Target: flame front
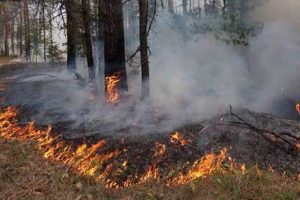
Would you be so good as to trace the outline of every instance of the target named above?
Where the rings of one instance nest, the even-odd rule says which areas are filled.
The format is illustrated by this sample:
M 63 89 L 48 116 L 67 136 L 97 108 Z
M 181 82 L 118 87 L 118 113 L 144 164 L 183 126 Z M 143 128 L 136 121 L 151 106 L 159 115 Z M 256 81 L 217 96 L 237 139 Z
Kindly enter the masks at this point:
M 43 130 L 38 129 L 33 122 L 23 126 L 18 125 L 17 114 L 17 110 L 13 107 L 8 107 L 0 113 L 0 136 L 9 140 L 25 140 L 36 141 L 39 149 L 42 153 L 44 158 L 57 161 L 73 168 L 81 175 L 91 176 L 97 180 L 101 181 L 109 188 L 113 188 L 128 187 L 135 184 L 139 184 L 148 181 L 156 181 L 163 182 L 168 185 L 175 185 L 184 184 L 188 182 L 201 177 L 205 177 L 212 174 L 217 171 L 226 172 L 227 168 L 223 166 L 225 161 L 229 161 L 234 167 L 234 162 L 227 154 L 227 149 L 224 148 L 220 153 L 208 153 L 192 164 L 186 163 L 186 166 L 190 166 L 188 171 L 184 170 L 176 172 L 175 176 L 169 177 L 165 177 L 164 173 L 159 166 L 159 160 L 163 160 L 163 156 L 166 156 L 167 149 L 165 144 L 158 142 L 155 143 L 154 150 L 152 157 L 152 164 L 148 165 L 147 169 L 142 172 L 130 175 L 126 177 L 123 172 L 130 169 L 131 162 L 129 157 L 121 159 L 123 155 L 128 154 L 129 148 L 117 149 L 107 152 L 100 151 L 109 143 L 105 140 L 101 140 L 92 145 L 84 144 L 75 147 L 63 140 L 61 136 L 51 133 L 51 126 Z M 189 140 L 185 140 L 181 134 L 175 133 L 172 138 L 174 142 L 178 142 L 182 145 L 186 145 Z M 246 169 L 245 166 L 241 166 L 237 169 L 245 173 Z M 174 166 L 170 166 L 169 170 L 175 170 Z
M 120 94 L 118 89 L 118 85 L 120 81 L 120 79 L 118 75 L 111 75 L 113 76 L 108 76 L 105 78 L 106 86 L 106 102 L 111 103 L 117 103 L 120 97 Z

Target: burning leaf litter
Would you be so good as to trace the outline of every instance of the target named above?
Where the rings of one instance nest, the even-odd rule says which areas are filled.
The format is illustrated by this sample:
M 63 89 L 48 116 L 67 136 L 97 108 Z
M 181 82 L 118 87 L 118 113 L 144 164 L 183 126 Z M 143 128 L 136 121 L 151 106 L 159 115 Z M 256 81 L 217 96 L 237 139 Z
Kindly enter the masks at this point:
M 18 113 L 17 109 L 13 107 L 7 107 L 0 112 L 0 121 L 1 137 L 11 140 L 32 140 L 37 142 L 39 150 L 43 153 L 44 158 L 60 162 L 73 168 L 81 174 L 94 177 L 95 179 L 105 183 L 106 187 L 111 188 L 129 187 L 136 184 L 140 184 L 149 181 L 156 181 L 163 182 L 167 185 L 178 185 L 187 183 L 195 179 L 208 176 L 218 171 L 224 173 L 227 171 L 240 168 L 245 172 L 245 165 L 239 167 L 233 160 L 229 159 L 226 147 L 219 153 L 210 153 L 202 157 L 191 165 L 185 163 L 191 167 L 186 171 L 180 170 L 172 176 L 168 177 L 162 173 L 158 162 L 148 166 L 143 172 L 132 172 L 128 175 L 124 175 L 125 171 L 129 168 L 129 165 L 132 161 L 129 157 L 118 164 L 118 160 L 122 154 L 127 154 L 128 148 L 116 149 L 112 151 L 103 153 L 98 153 L 109 143 L 105 140 L 101 140 L 92 145 L 84 144 L 75 147 L 62 139 L 60 135 L 56 135 L 51 132 L 51 125 L 43 129 L 37 128 L 32 121 L 25 126 L 20 126 L 17 119 Z M 163 157 L 168 150 L 166 145 L 156 141 L 154 149 L 153 160 Z M 187 145 L 188 141 L 177 131 L 169 137 L 171 143 L 177 142 L 181 145 Z

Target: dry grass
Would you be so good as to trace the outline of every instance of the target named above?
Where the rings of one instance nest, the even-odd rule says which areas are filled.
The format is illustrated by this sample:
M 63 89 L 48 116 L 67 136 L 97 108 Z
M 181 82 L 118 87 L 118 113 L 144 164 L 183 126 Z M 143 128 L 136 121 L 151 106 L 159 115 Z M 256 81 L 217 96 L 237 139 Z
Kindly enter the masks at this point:
M 46 160 L 39 154 L 34 142 L 22 141 L 10 141 L 0 138 L 0 199 L 20 199 L 24 200 L 43 199 L 64 199 L 69 200 L 78 199 L 104 199 L 102 200 L 117 199 L 131 200 L 138 199 L 154 200 L 163 199 L 176 199 L 180 200 L 189 199 L 209 200 L 248 199 L 292 200 L 300 199 L 300 183 L 293 179 L 269 172 L 262 172 L 261 176 L 257 175 L 256 169 L 251 169 L 245 174 L 238 172 L 234 172 L 227 174 L 219 173 L 205 179 L 197 180 L 187 185 L 174 188 L 169 188 L 163 185 L 157 184 L 151 184 L 120 190 L 106 190 L 101 183 L 98 183 L 89 178 L 80 176 L 61 164 Z
M 5 64 L 7 64 L 12 60 L 18 57 L 16 56 L 10 56 L 8 57 L 4 56 L 0 56 L 0 65 Z

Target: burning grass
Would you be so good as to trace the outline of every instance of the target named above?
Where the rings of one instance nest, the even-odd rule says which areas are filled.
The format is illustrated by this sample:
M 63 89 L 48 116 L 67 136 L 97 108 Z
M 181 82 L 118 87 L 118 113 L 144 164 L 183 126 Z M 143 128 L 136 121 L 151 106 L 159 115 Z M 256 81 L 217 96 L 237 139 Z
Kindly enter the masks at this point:
M 153 154 L 153 163 L 148 165 L 147 169 L 141 172 L 132 172 L 128 174 L 125 173 L 128 168 L 128 162 L 132 162 L 128 158 L 120 162 L 117 161 L 121 154 L 126 154 L 129 148 L 117 148 L 111 151 L 103 153 L 98 152 L 107 144 L 107 140 L 101 140 L 96 143 L 89 146 L 85 143 L 75 146 L 69 144 L 62 139 L 60 135 L 51 134 L 51 126 L 41 129 L 35 128 L 33 121 L 24 126 L 18 125 L 17 114 L 17 110 L 13 107 L 7 107 L 0 115 L 0 122 L 1 136 L 9 140 L 30 141 L 36 141 L 39 149 L 45 159 L 59 162 L 74 169 L 81 175 L 91 176 L 105 184 L 107 188 L 113 188 L 128 187 L 137 184 L 141 184 L 150 181 L 162 182 L 171 186 L 183 184 L 198 178 L 210 175 L 217 171 L 225 172 L 233 169 L 235 164 L 231 162 L 231 169 L 225 166 L 227 159 L 227 150 L 223 149 L 219 154 L 211 153 L 204 156 L 188 168 L 189 163 L 184 164 L 187 166 L 186 171 L 182 170 L 169 169 L 168 175 L 162 175 L 160 167 L 158 167 L 160 158 L 166 153 L 166 145 L 157 142 Z M 171 143 L 179 142 L 179 145 L 188 145 L 182 135 L 177 132 L 171 136 Z M 174 141 L 175 134 L 177 139 Z
M 92 145 L 85 143 L 75 146 L 64 141 L 61 136 L 51 133 L 51 127 L 38 128 L 32 123 L 22 126 L 18 124 L 17 116 L 19 112 L 13 107 L 3 108 L 0 114 L 0 129 L 4 151 L 0 157 L 2 161 L 1 173 L 4 183 L 2 187 L 4 198 L 16 199 L 25 197 L 30 199 L 48 196 L 50 200 L 55 195 L 60 195 L 55 191 L 63 191 L 68 199 L 86 199 L 99 198 L 104 199 L 111 194 L 114 198 L 135 199 L 146 198 L 151 199 L 174 199 L 199 198 L 199 194 L 208 197 L 204 199 L 229 198 L 238 199 L 254 197 L 263 197 L 265 193 L 274 199 L 281 199 L 280 195 L 289 199 L 296 199 L 299 195 L 300 183 L 290 178 L 271 172 L 260 171 L 256 168 L 247 168 L 243 165 L 236 164 L 228 155 L 225 147 L 220 153 L 210 153 L 203 156 L 192 164 L 185 162 L 186 167 L 182 169 L 168 168 L 168 174 L 162 174 L 159 162 L 168 151 L 167 145 L 160 142 L 155 143 L 153 154 L 153 162 L 145 171 L 128 174 L 124 173 L 131 167 L 132 158 L 120 159 L 121 155 L 126 154 L 128 148 L 119 148 L 101 154 L 101 149 L 107 145 L 107 140 L 100 140 Z M 177 131 L 169 136 L 171 145 L 186 146 L 191 140 L 185 138 Z M 123 189 L 120 194 L 109 193 L 103 188 L 123 188 L 130 187 L 129 189 Z M 248 183 L 256 193 L 244 194 L 249 188 Z M 171 191 L 175 188 L 180 188 L 175 194 Z M 26 179 L 29 179 L 29 183 L 26 187 L 21 184 L 27 184 Z M 16 184 L 11 188 L 6 184 Z M 35 142 L 37 148 L 31 149 Z M 213 192 L 206 194 L 206 190 Z M 267 184 L 262 187 L 258 184 Z M 158 185 L 163 188 L 158 190 Z M 163 195 L 169 193 L 169 197 Z M 47 187 L 52 187 L 48 191 Z M 215 188 L 216 192 L 210 188 Z
M 111 200 L 116 199 L 171 199 L 175 200 L 194 199 L 204 199 L 208 200 L 225 199 L 276 199 L 280 200 L 287 199 L 299 199 L 300 195 L 300 183 L 292 179 L 273 172 L 265 171 L 261 171 L 259 176 L 255 168 L 249 168 L 243 174 L 240 170 L 227 173 L 217 172 L 206 178 L 199 178 L 187 184 L 175 187 L 167 187 L 162 183 L 149 183 L 115 191 L 105 189 L 103 184 L 98 182 L 88 177 L 78 175 L 75 171 L 60 163 L 44 159 L 34 141 L 14 141 L 0 138 L 0 199 L 41 199 L 45 200 L 49 199 L 79 199 L 77 200 L 86 199 L 90 200 L 95 199 Z

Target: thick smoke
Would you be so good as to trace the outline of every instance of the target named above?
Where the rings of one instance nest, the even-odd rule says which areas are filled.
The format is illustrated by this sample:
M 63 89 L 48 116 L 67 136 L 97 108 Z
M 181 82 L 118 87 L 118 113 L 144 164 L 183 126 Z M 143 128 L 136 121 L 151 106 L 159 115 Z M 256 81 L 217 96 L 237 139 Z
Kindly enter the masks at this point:
M 228 109 L 228 105 L 243 107 L 257 111 L 289 116 L 285 114 L 295 112 L 292 104 L 287 98 L 300 101 L 299 82 L 300 72 L 300 23 L 298 11 L 299 3 L 295 0 L 288 0 L 284 2 L 277 0 L 271 0 L 253 11 L 254 18 L 264 24 L 262 32 L 255 36 L 250 38 L 249 46 L 245 48 L 229 45 L 222 41 L 217 39 L 210 33 L 186 39 L 181 28 L 176 28 L 180 23 L 164 12 L 160 12 L 155 24 L 150 40 L 151 55 L 150 60 L 150 70 L 151 102 L 139 102 L 140 88 L 140 74 L 135 73 L 136 69 L 128 68 L 129 90 L 129 100 L 111 109 L 107 109 L 104 103 L 89 102 L 87 89 L 78 89 L 71 80 L 70 76 L 64 76 L 62 72 L 51 74 L 71 82 L 64 86 L 59 82 L 55 83 L 52 89 L 41 90 L 39 96 L 25 102 L 32 104 L 38 102 L 45 102 L 42 106 L 44 111 L 39 113 L 39 118 L 51 118 L 46 110 L 53 112 L 65 112 L 64 120 L 70 119 L 76 121 L 76 126 L 87 123 L 86 127 L 93 129 L 98 123 L 117 128 L 122 128 L 136 123 L 141 128 L 137 132 L 142 134 L 142 129 L 149 131 L 161 131 L 173 129 L 184 124 L 207 119 L 224 112 Z M 185 23 L 189 23 L 189 19 L 184 19 Z M 17 99 L 24 101 L 25 97 Z
M 284 2 L 276 0 L 270 0 L 253 11 L 254 20 L 263 23 L 263 31 L 255 37 L 250 38 L 250 45 L 244 49 L 228 45 L 209 34 L 203 35 L 196 40 L 182 41 L 179 34 L 162 23 L 157 28 L 157 36 L 154 40 L 153 48 L 155 53 L 151 58 L 151 84 L 152 94 L 155 102 L 160 102 L 172 113 L 193 119 L 204 119 L 225 109 L 228 104 L 240 107 L 245 107 L 263 112 L 269 112 L 285 116 L 295 114 L 294 107 L 287 98 L 295 101 L 300 100 L 299 86 L 300 68 L 299 56 L 300 52 L 300 29 L 298 9 L 300 5 L 296 0 L 291 0 Z M 246 52 L 246 56 L 240 52 Z

